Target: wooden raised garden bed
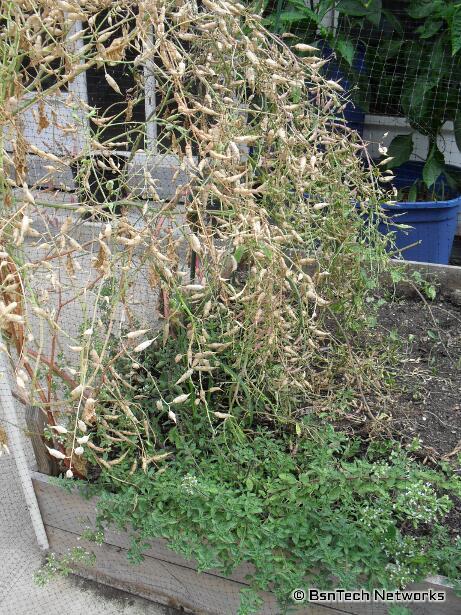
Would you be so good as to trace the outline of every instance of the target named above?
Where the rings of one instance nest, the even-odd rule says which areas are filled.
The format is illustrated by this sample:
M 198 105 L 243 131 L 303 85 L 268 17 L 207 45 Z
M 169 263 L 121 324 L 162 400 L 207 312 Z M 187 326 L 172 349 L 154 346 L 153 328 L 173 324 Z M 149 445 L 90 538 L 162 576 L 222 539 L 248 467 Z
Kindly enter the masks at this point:
M 245 576 L 249 569 L 244 566 L 239 567 L 231 577 L 225 577 L 218 572 L 197 573 L 195 561 L 185 560 L 166 547 L 165 541 L 155 540 L 146 551 L 144 561 L 139 564 L 131 564 L 127 557 L 130 541 L 130 533 L 106 530 L 105 542 L 99 546 L 78 538 L 85 529 L 94 528 L 96 499 L 85 500 L 76 492 L 70 493 L 50 483 L 48 476 L 35 472 L 31 475 L 48 537 L 51 551 L 62 555 L 77 544 L 92 551 L 96 557 L 96 565 L 89 567 L 77 565 L 74 572 L 84 577 L 135 594 L 144 598 L 189 612 L 206 615 L 235 615 L 239 605 L 239 593 L 247 584 Z M 452 615 L 461 612 L 461 598 L 457 598 L 452 590 L 443 584 L 443 579 L 438 577 L 429 579 L 426 583 L 412 585 L 411 589 L 431 589 L 446 591 L 446 600 L 442 603 L 427 603 L 411 606 L 414 615 Z M 336 615 L 342 613 L 357 615 L 387 615 L 389 605 L 384 603 L 363 604 L 353 603 L 306 604 L 296 612 L 312 615 Z M 280 615 L 280 610 L 274 597 L 268 593 L 263 593 L 264 604 L 260 615 Z

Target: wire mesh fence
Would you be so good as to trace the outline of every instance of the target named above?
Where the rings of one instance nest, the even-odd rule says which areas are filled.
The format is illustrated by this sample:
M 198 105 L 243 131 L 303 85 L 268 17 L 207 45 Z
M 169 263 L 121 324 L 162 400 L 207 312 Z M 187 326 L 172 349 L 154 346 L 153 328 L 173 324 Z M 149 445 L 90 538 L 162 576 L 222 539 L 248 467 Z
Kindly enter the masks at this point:
M 48 613 L 163 613 L 163 608 L 99 594 L 65 578 L 43 589 L 31 582 L 31 567 L 38 568 L 42 557 L 33 542 L 59 547 L 61 558 L 48 560 L 37 579 L 76 569 L 90 577 L 90 551 L 96 551 L 96 579 L 179 608 L 222 615 L 237 611 L 242 589 L 248 590 L 248 565 L 228 579 L 222 571 L 197 576 L 197 563 L 173 554 L 157 541 L 136 569 L 125 557 L 137 546 L 130 533 L 113 530 L 98 551 L 79 536 L 95 539 L 95 504 L 62 490 L 44 474 L 94 483 L 106 473 L 116 484 L 161 477 L 185 429 L 204 429 L 200 444 L 218 433 L 241 443 L 244 432 L 233 420 L 229 405 L 249 431 L 273 420 L 280 402 L 289 414 L 306 390 L 314 398 L 334 383 L 345 353 L 324 361 L 330 338 L 322 310 L 333 301 L 349 301 L 353 312 L 360 302 L 354 300 L 386 260 L 384 241 L 362 212 L 375 211 L 383 197 L 379 173 L 365 172 L 356 154 L 365 149 L 357 134 L 346 129 L 340 116 L 346 100 L 320 58 L 302 44 L 296 53 L 261 29 L 259 19 L 234 2 L 171 2 L 5 0 L 0 24 L 2 64 L 2 143 L 0 183 L 3 198 L 0 256 L 2 351 L 6 364 L 1 392 L 0 451 L 2 538 L 7 565 L 0 577 L 0 611 L 28 615 L 38 609 Z M 349 80 L 352 99 L 368 84 L 360 102 L 371 112 L 406 114 L 374 72 L 380 61 L 391 81 L 392 56 L 408 63 L 402 51 L 382 53 L 386 34 L 343 18 L 332 23 L 335 36 L 342 39 L 337 78 Z M 199 492 L 195 478 L 186 473 L 176 490 L 187 501 Z M 280 612 L 274 596 L 265 595 L 265 615 Z M 385 605 L 364 606 L 363 613 L 385 613 Z M 298 34 L 307 39 L 312 28 L 311 16 Z M 371 260 L 371 277 L 364 280 L 363 263 Z M 198 549 L 202 568 L 213 568 L 209 562 Z M 351 56 L 349 43 L 355 36 L 360 42 Z M 332 612 L 313 605 L 302 612 Z M 406 71 L 421 75 L 418 62 Z M 370 258 L 369 246 L 377 247 L 377 259 Z M 137 495 L 124 512 L 136 510 Z M 423 135 L 430 129 L 412 120 Z M 300 336 L 299 317 L 308 319 Z M 176 545 L 186 551 L 177 530 Z M 37 463 L 42 476 L 30 474 Z
M 409 160 L 420 161 L 419 176 L 411 196 L 421 201 L 433 195 L 442 200 L 446 194 L 439 189 L 442 184 L 448 187 L 448 193 L 459 192 L 460 181 L 459 168 L 461 162 L 460 101 L 461 62 L 459 29 L 457 25 L 461 19 L 456 2 L 437 3 L 414 0 L 399 2 L 389 0 L 365 2 L 331 1 L 305 2 L 296 0 L 282 3 L 268 3 L 265 9 L 268 23 L 279 32 L 287 31 L 302 40 L 319 45 L 325 57 L 334 58 L 324 69 L 344 84 L 352 103 L 347 114 L 354 128 L 359 129 L 370 144 L 371 155 L 376 159 L 383 158 L 379 145 L 391 148 L 386 154 L 394 157 L 391 167 L 399 167 Z

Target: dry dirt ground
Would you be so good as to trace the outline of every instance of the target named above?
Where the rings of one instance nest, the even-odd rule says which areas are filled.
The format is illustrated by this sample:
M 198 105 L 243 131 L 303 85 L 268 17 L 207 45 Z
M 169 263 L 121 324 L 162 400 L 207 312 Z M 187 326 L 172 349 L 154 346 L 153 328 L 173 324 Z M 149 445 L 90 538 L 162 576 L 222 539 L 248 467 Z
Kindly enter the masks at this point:
M 461 444 L 461 307 L 450 300 L 427 302 L 418 297 L 412 299 L 404 298 L 392 304 L 384 304 L 380 310 L 378 327 L 382 335 L 394 337 L 402 346 L 403 354 L 402 361 L 396 375 L 398 392 L 390 410 L 393 421 L 392 429 L 409 439 L 419 437 L 430 456 L 431 448 L 435 457 L 456 458 L 456 450 Z

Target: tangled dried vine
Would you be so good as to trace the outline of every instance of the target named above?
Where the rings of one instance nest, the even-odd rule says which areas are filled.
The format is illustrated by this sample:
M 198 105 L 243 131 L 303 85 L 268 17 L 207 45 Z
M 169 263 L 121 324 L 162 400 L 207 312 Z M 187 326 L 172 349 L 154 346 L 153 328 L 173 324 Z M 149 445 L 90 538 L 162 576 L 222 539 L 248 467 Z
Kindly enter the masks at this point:
M 6 3 L 1 33 L 2 73 L 2 155 L 0 164 L 3 199 L 1 227 L 2 283 L 1 323 L 7 340 L 15 342 L 17 383 L 23 393 L 47 412 L 56 444 L 49 453 L 65 461 L 69 475 L 86 472 L 81 457 L 85 452 L 108 472 L 125 459 L 145 469 L 172 454 L 164 439 L 169 430 L 190 422 L 206 425 L 212 435 L 228 424 L 236 435 L 261 424 L 298 431 L 302 414 L 346 384 L 360 392 L 375 366 L 357 361 L 349 338 L 366 314 L 363 299 L 387 258 L 372 217 L 383 197 L 378 183 L 389 179 L 363 164 L 364 146 L 340 117 L 345 100 L 340 86 L 322 76 L 323 59 L 314 48 L 275 38 L 263 28 L 260 17 L 234 1 L 25 0 Z M 90 104 L 81 75 L 102 77 L 114 93 L 109 105 Z M 58 137 L 52 144 L 41 143 L 38 137 L 51 128 Z M 120 77 L 128 75 L 132 86 L 124 91 Z

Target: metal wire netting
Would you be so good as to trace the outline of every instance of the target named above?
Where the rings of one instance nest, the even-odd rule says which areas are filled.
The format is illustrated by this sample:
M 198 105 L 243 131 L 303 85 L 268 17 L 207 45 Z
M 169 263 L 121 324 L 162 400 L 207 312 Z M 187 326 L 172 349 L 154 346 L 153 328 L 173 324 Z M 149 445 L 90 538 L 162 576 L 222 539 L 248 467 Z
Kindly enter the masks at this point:
M 125 443 L 137 452 L 132 471 L 161 470 L 165 444 L 146 421 L 141 400 L 124 403 L 125 380 L 114 368 L 119 346 L 128 356 L 128 378 L 136 380 L 140 353 L 158 339 L 165 343 L 183 334 L 189 346 L 171 362 L 188 368 L 172 387 L 195 375 L 196 399 L 214 430 L 230 415 L 208 410 L 206 393 L 220 395 L 220 387 L 211 387 L 215 355 L 234 343 L 241 317 L 248 325 L 255 366 L 279 354 L 279 364 L 269 380 L 288 407 L 296 391 L 311 391 L 312 377 L 305 370 L 315 356 L 323 357 L 327 334 L 321 327 L 325 285 L 342 296 L 355 297 L 352 269 L 363 265 L 355 260 L 354 240 L 365 227 L 350 198 L 373 204 L 380 200 L 376 177 L 365 179 L 356 154 L 364 145 L 337 120 L 345 101 L 335 84 L 311 67 L 307 86 L 299 58 L 277 42 L 266 39 L 248 18 L 255 40 L 235 26 L 231 3 L 220 3 L 210 11 L 193 2 L 171 3 L 167 20 L 160 2 L 33 2 L 7 3 L 1 26 L 2 41 L 21 53 L 11 58 L 4 51 L 2 68 L 11 89 L 4 94 L 2 181 L 3 205 L 1 263 L 4 368 L 0 385 L 1 416 L 0 447 L 1 546 L 6 564 L 0 575 L 0 613 L 29 615 L 37 611 L 56 615 L 164 613 L 163 607 L 120 596 L 109 597 L 66 576 L 41 589 L 32 581 L 43 559 L 39 546 L 58 545 L 64 557 L 79 545 L 95 554 L 99 580 L 113 585 L 131 542 L 123 532 L 112 532 L 104 549 L 79 539 L 81 533 L 94 527 L 94 502 L 75 499 L 32 471 L 75 478 L 91 478 L 90 471 L 117 468 Z M 237 613 L 240 590 L 246 587 L 246 570 L 235 575 L 230 586 L 219 573 L 199 577 L 191 572 L 195 564 L 166 553 L 161 543 L 152 547 L 147 564 L 124 568 L 125 588 L 195 612 Z M 381 104 L 388 91 L 377 78 L 377 93 L 371 84 L 384 35 L 341 20 L 333 26 L 339 37 L 364 39 L 366 53 L 356 52 L 350 65 L 338 59 L 339 79 L 350 80 L 353 99 L 363 77 L 367 86 L 363 101 L 370 111 L 388 113 Z M 291 319 L 295 324 L 301 295 L 310 320 L 303 336 L 292 336 L 297 350 L 270 347 L 262 357 L 261 335 L 278 342 Z M 175 407 L 190 396 L 175 389 L 174 398 L 151 406 L 160 436 L 175 426 L 182 409 Z M 293 198 L 292 216 L 276 229 L 262 204 L 266 185 L 282 192 L 284 206 Z M 289 259 L 301 259 L 295 285 L 285 280 L 285 258 L 274 259 L 265 242 L 273 234 L 289 244 Z M 327 202 L 318 202 L 318 192 L 339 205 L 334 225 L 325 223 Z M 199 327 L 185 326 L 176 315 L 186 303 L 188 316 L 199 314 Z M 212 308 L 221 339 L 211 341 L 205 324 Z M 212 275 L 220 294 L 212 306 L 207 284 Z M 103 387 L 106 396 L 96 424 L 96 395 Z M 275 615 L 280 609 L 270 596 L 263 615 Z M 305 275 L 301 266 L 318 264 L 318 276 Z M 387 612 L 385 604 L 366 607 L 369 615 Z M 205 39 L 205 52 L 197 45 L 198 59 L 190 53 L 192 43 Z M 153 11 L 144 30 L 139 8 Z M 254 266 L 238 270 L 242 253 Z M 228 218 L 236 216 L 240 228 L 229 231 Z M 90 449 L 92 469 L 80 457 Z M 295 113 L 311 103 L 316 113 Z M 255 165 L 247 163 L 253 147 L 257 151 Z M 384 63 L 388 72 L 393 65 L 390 50 Z M 248 287 L 243 274 L 256 276 Z M 162 38 L 166 28 L 176 39 Z M 89 574 L 84 559 L 79 572 Z M 275 107 L 264 108 L 265 96 Z M 397 116 L 404 112 L 393 102 Z M 315 605 L 303 611 L 318 613 Z M 291 255 L 297 241 L 299 254 Z M 254 143 L 263 142 L 260 154 Z
M 2 356 L 0 457 L 1 541 L 5 561 L 0 578 L 0 613 L 28 615 L 36 611 L 56 614 L 164 612 L 157 606 L 111 599 L 60 575 L 43 589 L 34 583 L 33 574 L 44 560 L 37 545 L 57 551 L 40 575 L 75 570 L 92 577 L 86 558 L 95 553 L 98 580 L 115 586 L 122 567 L 125 587 L 175 606 L 225 615 L 238 609 L 240 590 L 248 585 L 243 571 L 231 582 L 219 574 L 197 577 L 191 563 L 154 544 L 147 562 L 131 568 L 126 557 L 131 538 L 115 530 L 104 549 L 80 539 L 80 534 L 94 526 L 94 504 L 65 493 L 42 475 L 92 479 L 91 472 L 115 468 L 124 457 L 119 443 L 136 452 L 133 471 L 161 470 L 166 430 L 173 430 L 181 411 L 174 405 L 190 396 L 174 389 L 194 374 L 198 402 L 213 429 L 220 429 L 229 414 L 208 411 L 209 395 L 220 395 L 221 387 L 212 387 L 215 355 L 230 346 L 240 331 L 239 318 L 248 323 L 254 371 L 265 362 L 260 338 L 269 338 L 271 357 L 278 353 L 284 368 L 265 380 L 292 404 L 291 374 L 300 392 L 312 385 L 281 348 L 273 350 L 291 318 L 295 324 L 301 293 L 313 320 L 294 355 L 306 362 L 325 336 L 317 320 L 327 302 L 316 289 L 330 276 L 304 277 L 301 262 L 295 286 L 285 282 L 286 265 L 281 252 L 275 259 L 265 247 L 266 238 L 293 232 L 302 249 L 290 258 L 317 262 L 319 243 L 314 229 L 325 207 L 315 195 L 335 193 L 338 205 L 352 211 L 353 222 L 342 216 L 346 235 L 364 227 L 350 202 L 350 189 L 343 181 L 342 157 L 350 162 L 350 181 L 368 204 L 377 194 L 376 177 L 362 182 L 363 172 L 355 153 L 362 146 L 353 134 L 345 138 L 343 124 L 333 126 L 323 107 L 339 113 L 343 102 L 334 83 L 328 83 L 312 67 L 309 97 L 297 99 L 306 85 L 304 59 L 261 32 L 257 20 L 232 2 L 208 7 L 194 3 L 119 2 L 4 1 L 0 26 L 3 81 L 1 179 L 2 200 L 1 291 Z M 189 346 L 171 365 L 188 376 L 172 380 L 168 399 L 144 410 L 136 397 L 127 405 L 122 391 L 127 381 L 115 369 L 120 347 L 128 358 L 128 378 L 136 378 L 138 356 L 153 343 L 163 344 L 182 335 Z M 294 198 L 293 217 L 278 229 L 262 204 L 267 186 L 281 191 L 284 205 Z M 96 397 L 105 388 L 100 426 L 108 430 L 105 445 L 96 433 Z M 324 247 L 350 249 L 335 238 L 341 225 L 324 230 Z M 341 260 L 321 256 L 320 273 L 332 259 L 331 276 L 349 285 L 348 278 L 333 269 Z M 288 307 L 285 315 L 274 325 L 274 297 Z M 212 340 L 205 327 L 211 310 L 220 337 Z M 302 209 L 306 227 L 304 239 L 294 221 Z M 326 158 L 325 171 L 316 172 L 316 151 Z M 279 612 L 274 597 L 269 596 L 266 614 Z M 314 96 L 316 115 L 302 112 Z M 83 454 L 89 452 L 94 462 L 90 471 Z M 194 323 L 182 324 L 181 308 Z M 248 376 L 248 387 L 265 386 Z M 242 282 L 245 275 L 255 276 L 249 287 Z M 306 180 L 312 197 L 306 206 Z M 332 155 L 322 150 L 325 138 Z
M 423 2 L 418 0 L 358 2 L 296 1 L 268 2 L 264 11 L 269 24 L 278 32 L 287 32 L 301 40 L 318 46 L 324 58 L 332 58 L 324 71 L 344 85 L 351 101 L 347 114 L 353 127 L 359 130 L 370 143 L 369 150 L 374 158 L 383 158 L 378 146 L 389 146 L 397 135 L 403 138 L 395 143 L 391 154 L 397 154 L 395 167 L 409 159 L 426 164 L 437 176 L 444 171 L 452 188 L 459 190 L 460 181 L 458 169 L 461 163 L 459 122 L 460 118 L 461 55 L 458 50 L 460 42 L 457 24 L 456 3 Z

